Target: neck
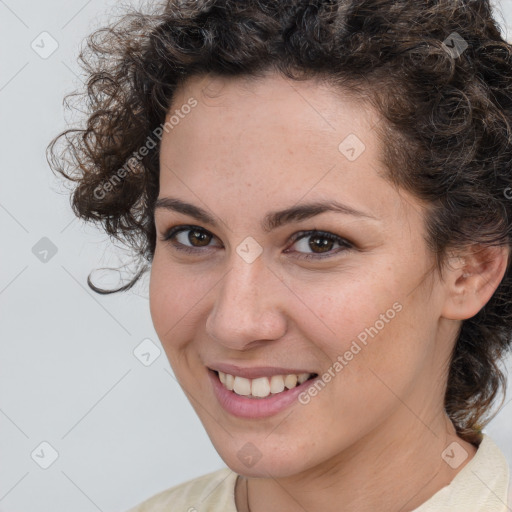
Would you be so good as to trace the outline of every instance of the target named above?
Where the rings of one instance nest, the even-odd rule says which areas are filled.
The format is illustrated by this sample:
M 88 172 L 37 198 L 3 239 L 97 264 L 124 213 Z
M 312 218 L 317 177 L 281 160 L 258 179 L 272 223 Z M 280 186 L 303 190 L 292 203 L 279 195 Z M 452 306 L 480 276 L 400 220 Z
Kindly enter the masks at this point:
M 321 510 L 325 512 L 372 512 L 377 510 L 381 512 L 412 511 L 453 480 L 456 475 L 474 456 L 477 449 L 457 436 L 454 426 L 443 410 L 438 413 L 433 420 L 425 423 L 405 407 L 400 409 L 401 418 L 393 418 L 393 425 L 382 425 L 353 445 L 319 467 L 286 478 L 249 478 L 250 512 L 294 512 L 298 510 Z M 454 470 L 441 456 L 444 450 L 454 441 L 467 451 L 469 457 Z M 238 510 L 246 510 L 246 506 Z

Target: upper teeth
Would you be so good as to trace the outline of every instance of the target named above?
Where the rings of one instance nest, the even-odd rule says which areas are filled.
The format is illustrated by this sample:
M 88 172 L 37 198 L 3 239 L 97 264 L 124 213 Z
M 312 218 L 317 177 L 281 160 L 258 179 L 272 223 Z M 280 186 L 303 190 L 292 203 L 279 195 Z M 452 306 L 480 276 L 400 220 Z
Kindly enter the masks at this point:
M 275 375 L 270 378 L 264 377 L 253 379 L 249 379 L 224 373 L 219 371 L 219 378 L 224 387 L 240 395 L 247 396 L 251 395 L 255 397 L 264 398 L 271 394 L 281 393 L 285 388 L 290 389 L 294 388 L 297 384 L 301 384 L 310 378 L 313 374 L 309 373 L 280 375 Z

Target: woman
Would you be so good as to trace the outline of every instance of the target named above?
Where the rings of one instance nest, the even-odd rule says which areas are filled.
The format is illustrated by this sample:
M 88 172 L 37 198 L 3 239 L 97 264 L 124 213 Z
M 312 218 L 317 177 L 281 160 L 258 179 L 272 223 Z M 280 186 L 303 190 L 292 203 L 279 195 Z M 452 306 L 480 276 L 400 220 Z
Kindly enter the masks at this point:
M 509 468 L 497 445 L 482 431 L 505 378 L 498 365 L 510 347 L 512 319 L 510 258 L 512 151 L 512 48 L 501 36 L 487 0 L 427 1 L 352 0 L 307 2 L 293 1 L 175 1 L 146 14 L 134 11 L 92 36 L 81 57 L 89 76 L 87 95 L 89 112 L 87 127 L 58 136 L 49 147 L 52 167 L 77 182 L 72 204 L 78 216 L 102 223 L 108 233 L 128 243 L 142 259 L 140 270 L 122 290 L 127 290 L 149 268 L 151 317 L 173 370 L 227 468 L 166 490 L 131 510 L 141 511 L 417 511 L 507 511 Z M 61 154 L 55 150 L 58 139 L 66 142 Z

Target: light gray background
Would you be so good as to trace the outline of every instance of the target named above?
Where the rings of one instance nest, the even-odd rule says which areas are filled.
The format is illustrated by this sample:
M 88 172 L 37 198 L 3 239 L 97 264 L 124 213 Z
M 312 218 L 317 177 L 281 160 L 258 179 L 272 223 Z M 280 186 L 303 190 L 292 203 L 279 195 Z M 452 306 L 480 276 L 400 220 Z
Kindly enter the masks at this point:
M 62 107 L 63 96 L 81 85 L 76 59 L 80 43 L 87 34 L 105 22 L 119 2 L 96 0 L 53 0 L 47 3 L 23 0 L 0 0 L 0 72 L 1 152 L 0 222 L 3 242 L 0 247 L 0 511 L 7 512 L 122 512 L 167 487 L 224 466 L 173 376 L 163 351 L 148 367 L 135 357 L 134 350 L 143 340 L 152 339 L 153 351 L 161 348 L 151 323 L 145 283 L 132 292 L 106 297 L 93 294 L 84 284 L 90 270 L 121 261 L 102 233 L 74 219 L 62 181 L 55 179 L 45 161 L 44 148 L 72 117 Z M 510 385 L 506 405 L 486 429 L 512 462 L 512 390 Z M 57 247 L 57 254 L 42 263 L 31 250 L 45 236 Z M 47 31 L 59 46 L 49 58 L 43 58 L 30 47 L 34 40 L 42 52 L 51 48 L 51 40 L 40 33 Z M 501 2 L 502 26 L 512 25 L 512 0 Z M 46 470 L 39 465 L 51 462 L 51 450 L 40 443 L 48 442 L 59 456 Z

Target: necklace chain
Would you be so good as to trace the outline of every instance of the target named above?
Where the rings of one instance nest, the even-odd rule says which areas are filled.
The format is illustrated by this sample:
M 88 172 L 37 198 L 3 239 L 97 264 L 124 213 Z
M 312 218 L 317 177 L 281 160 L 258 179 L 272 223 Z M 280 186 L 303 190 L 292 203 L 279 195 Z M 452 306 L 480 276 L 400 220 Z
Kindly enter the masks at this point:
M 244 512 L 251 512 L 249 501 L 249 500 L 248 479 L 245 477 L 241 477 L 239 474 L 237 477 L 237 482 L 236 489 L 238 492 L 238 494 L 240 494 L 241 488 L 241 479 L 243 478 L 245 481 L 245 508 Z
M 248 484 L 248 480 L 247 478 L 245 479 L 246 483 L 246 498 L 247 512 L 251 512 L 251 510 L 249 504 L 249 493 Z

